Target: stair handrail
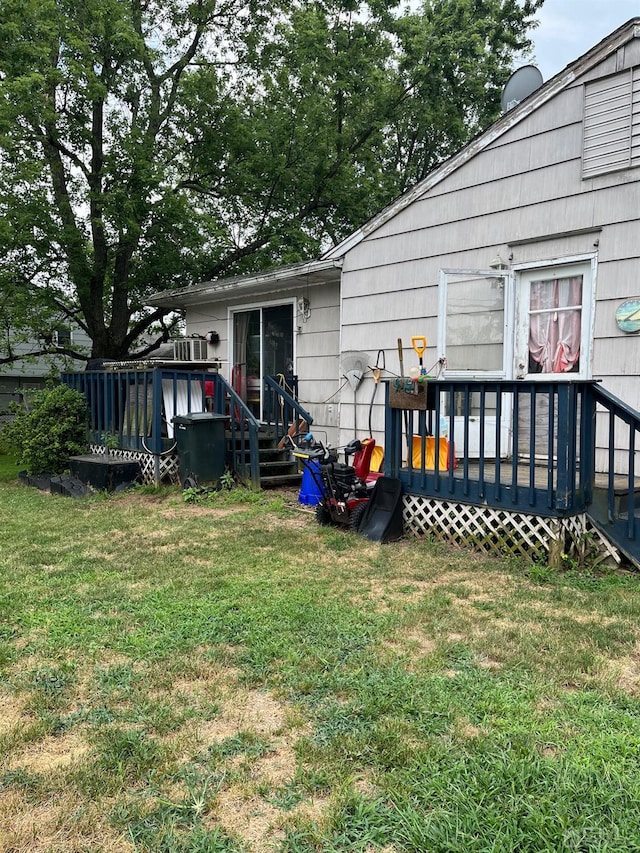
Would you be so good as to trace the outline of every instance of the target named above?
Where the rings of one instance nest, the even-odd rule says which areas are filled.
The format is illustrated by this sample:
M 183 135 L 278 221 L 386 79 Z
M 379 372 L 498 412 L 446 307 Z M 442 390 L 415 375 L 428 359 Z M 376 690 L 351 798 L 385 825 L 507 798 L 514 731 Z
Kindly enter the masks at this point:
M 220 373 L 216 374 L 214 397 L 214 410 L 219 413 L 224 413 L 228 402 L 231 437 L 231 452 L 235 468 L 242 477 L 245 466 L 244 460 L 247 448 L 249 452 L 249 465 L 250 473 L 249 478 L 252 486 L 257 489 L 260 487 L 259 438 L 259 423 L 246 403 L 225 378 Z M 247 431 L 248 433 L 248 448 L 247 447 Z
M 279 441 L 286 434 L 289 428 L 289 420 L 293 423 L 297 424 L 304 420 L 309 428 L 313 422 L 313 417 L 285 387 L 272 376 L 265 375 L 263 378 L 265 388 L 275 394 L 280 400 L 280 410 L 284 414 L 281 419 L 274 417 L 270 409 L 266 412 L 268 426 L 274 426 L 276 437 Z M 291 412 L 292 417 L 283 417 L 285 413 Z
M 594 384 L 593 390 L 595 402 L 601 404 L 606 410 L 615 410 L 616 416 L 630 425 L 633 425 L 640 430 L 640 412 L 634 409 L 602 386 Z
M 640 532 L 637 528 L 635 513 L 635 490 L 636 468 L 635 458 L 636 448 L 636 433 L 640 433 L 640 413 L 601 386 L 593 386 L 594 416 L 596 411 L 596 404 L 601 405 L 609 415 L 607 449 L 608 457 L 607 497 L 607 515 L 608 523 L 613 529 L 617 528 L 618 536 L 623 533 L 623 539 L 616 538 L 615 529 L 612 537 L 618 546 L 637 563 L 640 550 Z M 616 451 L 625 451 L 625 445 L 616 447 L 615 418 L 629 426 L 628 440 L 626 446 L 628 469 L 626 475 L 615 474 Z M 618 480 L 618 489 L 621 476 L 626 476 L 626 523 L 620 517 L 616 507 L 616 476 Z

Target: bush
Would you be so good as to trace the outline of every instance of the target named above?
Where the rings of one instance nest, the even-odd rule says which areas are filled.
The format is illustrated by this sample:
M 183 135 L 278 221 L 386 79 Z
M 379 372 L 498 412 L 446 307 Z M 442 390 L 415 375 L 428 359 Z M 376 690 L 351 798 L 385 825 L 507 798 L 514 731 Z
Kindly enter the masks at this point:
M 2 440 L 18 457 L 19 464 L 24 465 L 30 474 L 59 474 L 68 469 L 68 457 L 85 451 L 87 444 L 87 408 L 84 395 L 64 385 L 57 386 L 35 392 L 29 396 L 27 405 L 16 407 L 15 419 L 2 429 Z

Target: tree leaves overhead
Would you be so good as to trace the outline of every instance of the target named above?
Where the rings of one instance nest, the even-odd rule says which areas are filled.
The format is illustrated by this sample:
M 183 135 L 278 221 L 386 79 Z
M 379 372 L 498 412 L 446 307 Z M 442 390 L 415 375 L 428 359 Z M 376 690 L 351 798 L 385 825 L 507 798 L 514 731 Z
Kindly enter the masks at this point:
M 387 0 L 268 4 L 262 0 L 2 0 L 0 15 L 0 284 L 4 301 L 42 305 L 37 323 L 64 313 L 87 329 L 93 341 L 93 356 L 120 358 L 156 342 L 149 334 L 164 312 L 143 307 L 150 292 L 316 256 L 424 175 L 498 115 L 500 93 L 516 55 L 530 48 L 527 33 L 541 0 L 435 0 L 408 11 Z M 29 312 L 12 312 L 14 327 L 30 328 Z

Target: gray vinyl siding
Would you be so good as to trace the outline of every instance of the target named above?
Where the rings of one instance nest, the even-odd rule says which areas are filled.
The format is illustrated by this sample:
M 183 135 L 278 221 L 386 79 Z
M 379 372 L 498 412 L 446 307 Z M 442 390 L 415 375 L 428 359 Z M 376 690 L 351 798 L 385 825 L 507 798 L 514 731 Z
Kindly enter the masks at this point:
M 340 386 L 339 368 L 340 336 L 340 290 L 338 284 L 311 287 L 306 295 L 310 302 L 311 312 L 307 322 L 299 322 L 299 332 L 295 334 L 296 372 L 299 378 L 299 395 L 301 403 L 307 408 L 314 418 L 314 428 L 324 431 L 331 441 L 335 443 L 339 401 L 339 396 L 333 398 Z M 265 297 L 251 296 L 222 300 L 211 300 L 187 307 L 186 316 L 186 327 L 189 334 L 202 334 L 215 329 L 220 334 L 220 342 L 214 347 L 209 347 L 210 357 L 220 360 L 222 374 L 229 380 L 229 331 L 228 312 L 230 307 L 254 306 L 289 301 L 296 294 L 283 290 L 281 298 L 272 293 Z M 331 403 L 324 402 L 333 397 Z
M 37 341 L 30 342 L 13 342 L 12 351 L 19 359 L 13 363 L 0 366 L 0 378 L 5 377 L 40 379 L 44 380 L 48 376 L 64 370 L 84 370 L 85 362 L 77 361 L 65 356 L 50 355 L 46 356 L 31 356 L 31 353 L 35 352 L 41 347 L 41 342 Z M 91 349 L 91 341 L 84 331 L 74 328 L 72 335 L 71 348 L 82 353 L 89 353 Z
M 402 337 L 405 349 L 405 369 L 416 360 L 410 349 L 410 335 L 425 334 L 429 342 L 423 360 L 428 368 L 437 360 L 438 277 L 441 269 L 486 269 L 498 252 L 513 265 L 541 262 L 597 253 L 595 292 L 594 339 L 591 356 L 591 375 L 635 408 L 640 410 L 640 346 L 638 336 L 623 335 L 614 323 L 615 310 L 623 300 L 640 296 L 640 168 L 631 168 L 583 178 L 583 112 L 586 81 L 624 70 L 629 81 L 629 72 L 624 63 L 639 63 L 638 44 L 631 49 L 619 51 L 583 78 L 579 78 L 465 162 L 370 234 L 344 256 L 342 285 L 342 350 L 365 349 L 374 357 L 376 348 L 386 348 L 387 368 L 398 371 L 397 338 Z M 631 137 L 636 155 L 640 148 L 640 120 L 635 120 Z M 633 92 L 634 104 L 640 102 L 640 87 L 636 82 Z M 374 417 L 380 429 L 382 421 L 380 410 Z M 368 397 L 362 392 L 362 409 Z
M 64 356 L 31 356 L 30 354 L 38 350 L 41 345 L 38 341 L 13 343 L 12 348 L 16 356 L 27 356 L 9 364 L 0 366 L 0 415 L 8 411 L 11 403 L 20 402 L 25 392 L 36 390 L 45 386 L 48 378 L 54 376 L 65 370 L 80 371 L 84 369 L 86 362 L 76 361 Z M 72 333 L 72 348 L 89 354 L 91 346 L 91 341 L 84 331 L 75 328 Z
M 635 69 L 632 86 L 632 113 L 631 136 L 631 160 L 635 163 L 640 162 L 640 69 Z

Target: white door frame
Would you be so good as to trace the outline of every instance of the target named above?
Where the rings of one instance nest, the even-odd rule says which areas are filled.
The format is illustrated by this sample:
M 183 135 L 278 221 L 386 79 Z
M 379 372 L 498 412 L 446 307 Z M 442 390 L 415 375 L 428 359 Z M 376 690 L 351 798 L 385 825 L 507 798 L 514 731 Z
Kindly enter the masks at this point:
M 528 374 L 529 330 L 529 286 L 532 281 L 539 279 L 551 272 L 557 273 L 557 278 L 583 274 L 580 368 L 578 372 L 552 374 L 555 380 L 590 379 L 592 374 L 593 336 L 597 266 L 597 253 L 578 255 L 513 265 L 515 277 L 514 312 L 514 340 L 512 374 L 514 378 L 541 381 L 549 380 L 550 374 Z
M 293 373 L 296 374 L 297 342 L 296 328 L 297 320 L 297 301 L 295 295 L 291 297 L 230 305 L 227 309 L 228 345 L 228 375 L 227 380 L 231 385 L 231 375 L 233 367 L 233 355 L 235 347 L 234 334 L 234 314 L 256 310 L 260 310 L 260 356 L 261 374 L 264 357 L 263 346 L 264 348 L 263 308 L 292 305 L 292 313 Z M 264 391 L 262 380 L 260 386 L 260 412 L 263 413 L 264 399 Z
M 511 379 L 510 373 L 513 362 L 513 305 L 514 277 L 511 270 L 455 269 L 440 269 L 439 282 L 438 328 L 438 355 L 445 358 L 445 368 L 443 374 L 450 378 L 485 379 Z M 497 370 L 452 370 L 446 367 L 447 294 L 448 277 L 461 276 L 502 280 L 504 285 L 502 368 Z M 510 407 L 506 407 L 502 414 L 500 427 L 502 452 L 507 455 L 511 444 L 511 414 Z M 469 455 L 473 457 L 478 456 L 480 451 L 480 440 L 479 421 L 471 419 L 468 425 L 469 445 Z M 489 456 L 495 449 L 492 439 L 495 434 L 490 428 L 485 434 L 485 455 Z M 462 432 L 464 426 L 462 418 L 454 418 L 454 433 Z M 485 422 L 495 424 L 495 418 L 488 417 Z

